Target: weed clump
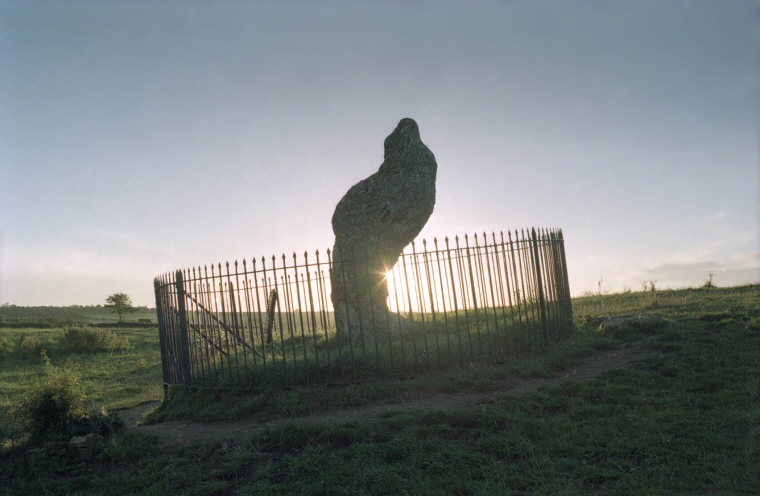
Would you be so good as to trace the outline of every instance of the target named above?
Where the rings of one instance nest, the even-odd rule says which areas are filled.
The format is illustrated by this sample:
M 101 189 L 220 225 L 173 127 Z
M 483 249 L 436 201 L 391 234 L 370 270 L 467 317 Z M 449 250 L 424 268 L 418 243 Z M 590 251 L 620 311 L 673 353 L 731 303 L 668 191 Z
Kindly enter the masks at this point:
M 60 437 L 69 431 L 70 425 L 87 414 L 87 398 L 81 384 L 79 375 L 73 367 L 57 368 L 53 366 L 46 360 L 44 377 L 40 380 L 24 395 L 18 412 L 19 416 L 24 422 L 32 440 L 36 441 L 52 437 Z
M 646 292 L 650 292 L 655 293 L 657 292 L 657 288 L 656 283 L 657 283 L 657 279 L 653 279 L 655 280 L 651 280 L 645 281 L 643 283 L 643 291 Z
M 33 335 L 29 336 L 25 333 L 23 333 L 20 338 L 19 343 L 19 348 L 18 352 L 22 358 L 29 358 L 33 363 L 37 363 L 43 351 L 45 350 L 44 345 L 38 336 Z
M 0 362 L 8 355 L 12 354 L 14 349 L 13 344 L 11 340 L 4 336 L 0 335 Z
M 714 288 L 716 287 L 713 282 L 714 271 L 710 270 L 707 278 L 701 287 L 701 288 L 705 289 Z
M 120 351 L 129 349 L 129 341 L 124 337 L 118 336 L 114 331 L 106 329 L 95 328 L 88 326 L 66 326 L 57 336 L 59 350 L 65 353 L 85 353 L 108 352 Z
M 9 408 L 5 407 L 0 407 L 0 453 L 4 447 L 11 445 L 11 446 L 23 438 L 23 430 L 17 417 L 18 416 L 13 415 Z
M 109 415 L 105 410 L 92 407 L 82 386 L 80 374 L 72 365 L 65 367 L 56 367 L 51 364 L 45 353 L 41 356 L 45 362 L 44 375 L 25 394 L 17 411 L 17 416 L 28 433 L 30 442 L 35 443 L 40 441 L 65 439 L 73 435 L 79 435 L 93 432 L 103 435 L 119 433 L 124 427 L 123 421 Z

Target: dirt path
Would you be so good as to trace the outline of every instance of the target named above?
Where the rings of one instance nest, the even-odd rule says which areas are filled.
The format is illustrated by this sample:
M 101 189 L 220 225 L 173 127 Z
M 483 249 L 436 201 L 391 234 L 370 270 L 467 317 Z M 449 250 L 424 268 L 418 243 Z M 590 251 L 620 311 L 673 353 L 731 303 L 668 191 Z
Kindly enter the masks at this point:
M 374 417 L 385 412 L 424 409 L 449 409 L 469 407 L 490 402 L 495 394 L 507 392 L 518 393 L 531 390 L 543 385 L 555 384 L 566 379 L 582 380 L 594 377 L 608 370 L 620 368 L 652 356 L 652 351 L 642 349 L 638 344 L 624 348 L 603 351 L 586 358 L 580 366 L 558 374 L 554 378 L 513 381 L 490 393 L 431 394 L 422 396 L 418 399 L 395 402 L 381 402 L 356 408 L 314 414 L 298 418 L 305 421 L 344 421 Z M 207 443 L 219 439 L 239 436 L 259 429 L 278 426 L 290 422 L 294 418 L 275 418 L 265 421 L 258 419 L 241 419 L 236 421 L 207 423 L 183 420 L 173 420 L 158 424 L 137 427 L 137 422 L 148 412 L 160 405 L 160 402 L 152 402 L 117 412 L 127 423 L 128 427 L 156 436 L 165 444 L 186 444 L 196 442 Z

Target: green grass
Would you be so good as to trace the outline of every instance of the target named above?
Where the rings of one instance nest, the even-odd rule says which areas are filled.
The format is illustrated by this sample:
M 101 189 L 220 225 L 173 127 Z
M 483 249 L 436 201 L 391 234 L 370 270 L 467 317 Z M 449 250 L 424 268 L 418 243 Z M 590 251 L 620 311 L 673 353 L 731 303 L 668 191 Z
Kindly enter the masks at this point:
M 432 394 L 485 393 L 502 389 L 520 379 L 548 378 L 579 363 L 597 350 L 619 346 L 616 341 L 587 330 L 578 334 L 576 338 L 557 343 L 540 353 L 515 357 L 501 364 L 468 363 L 463 367 L 456 367 L 446 370 L 437 370 L 409 378 L 389 378 L 331 387 L 298 387 L 290 388 L 274 387 L 252 391 L 242 388 L 235 390 L 199 390 L 188 392 L 181 388 L 172 388 L 170 401 L 148 416 L 145 423 L 152 423 L 179 418 L 202 421 L 235 420 L 253 413 L 261 416 L 288 417 L 301 417 L 306 415 L 351 407 L 359 407 L 379 401 L 398 402 Z
M 112 332 L 129 341 L 129 349 L 116 352 L 84 353 L 65 353 L 59 350 L 58 337 L 62 329 L 7 329 L 0 329 L 0 335 L 14 346 L 13 352 L 4 354 L 0 366 L 0 409 L 7 409 L 17 404 L 22 396 L 44 373 L 44 363 L 38 355 L 21 353 L 19 343 L 23 334 L 26 340 L 37 338 L 49 356 L 52 365 L 62 367 L 68 363 L 78 369 L 83 377 L 83 386 L 89 398 L 97 405 L 112 410 L 134 406 L 142 402 L 160 400 L 163 396 L 160 350 L 158 344 L 158 334 L 156 329 L 116 329 Z
M 547 341 L 543 337 L 539 305 L 527 303 L 517 307 L 498 309 L 492 308 L 426 315 L 423 321 L 419 313 L 404 319 L 407 329 L 402 332 L 389 331 L 398 321 L 392 316 L 387 324 L 379 321 L 377 334 L 356 335 L 352 337 L 336 332 L 335 326 L 314 328 L 303 315 L 285 311 L 278 317 L 272 343 L 262 346 L 263 334 L 260 328 L 251 329 L 244 324 L 258 319 L 228 316 L 224 321 L 244 323 L 237 332 L 248 337 L 248 347 L 213 325 L 202 330 L 191 324 L 193 373 L 193 385 L 199 387 L 274 387 L 364 381 L 379 378 L 407 377 L 469 364 L 503 363 L 524 355 L 540 351 L 549 344 L 566 338 L 573 330 L 572 321 L 558 314 L 557 303 L 547 305 Z
M 409 388 L 439 388 L 448 392 L 490 390 L 492 380 L 548 376 L 599 348 L 621 347 L 636 341 L 651 352 L 651 357 L 630 367 L 611 370 L 591 380 L 566 380 L 525 393 L 496 393 L 489 403 L 465 409 L 441 410 L 397 410 L 352 422 L 314 422 L 296 418 L 286 424 L 206 445 L 192 445 L 179 448 L 161 446 L 149 437 L 132 432 L 90 456 L 55 450 L 29 453 L 20 447 L 0 455 L 0 494 L 623 494 L 756 494 L 760 475 L 760 286 L 590 296 L 573 300 L 579 327 L 578 335 L 535 356 L 495 367 L 447 372 L 425 378 Z M 295 403 L 311 411 L 330 410 L 332 400 L 349 404 L 367 402 L 367 395 L 388 399 L 397 394 L 403 380 L 393 386 L 367 385 L 328 389 L 300 388 Z M 631 334 L 614 340 L 597 335 L 593 317 L 640 312 L 663 316 L 669 324 L 654 335 Z M 195 406 L 179 394 L 175 415 L 203 417 L 198 403 L 225 402 L 232 406 L 254 400 L 209 394 L 195 396 Z M 217 411 L 217 418 L 235 417 L 222 408 Z

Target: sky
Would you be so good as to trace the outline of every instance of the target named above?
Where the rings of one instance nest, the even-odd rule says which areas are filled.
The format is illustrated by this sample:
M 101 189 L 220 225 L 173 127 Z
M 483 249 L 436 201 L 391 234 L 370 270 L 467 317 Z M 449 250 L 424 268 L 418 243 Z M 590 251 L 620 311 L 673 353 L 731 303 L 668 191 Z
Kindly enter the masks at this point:
M 499 1 L 229 2 L 197 1 L 31 2 L 0 0 L 0 301 L 18 305 L 101 305 L 112 292 L 128 292 L 137 305 L 154 306 L 153 277 L 178 268 L 329 248 L 334 240 L 330 221 L 336 204 L 352 185 L 375 172 L 383 161 L 383 141 L 402 117 L 413 117 L 438 163 L 436 207 L 420 238 L 533 227 L 563 228 L 572 295 L 595 290 L 602 279 L 604 291 L 639 290 L 645 280 L 670 288 L 701 286 L 712 270 L 714 284 L 728 286 L 760 281 L 759 6 L 749 1 L 693 2 Z

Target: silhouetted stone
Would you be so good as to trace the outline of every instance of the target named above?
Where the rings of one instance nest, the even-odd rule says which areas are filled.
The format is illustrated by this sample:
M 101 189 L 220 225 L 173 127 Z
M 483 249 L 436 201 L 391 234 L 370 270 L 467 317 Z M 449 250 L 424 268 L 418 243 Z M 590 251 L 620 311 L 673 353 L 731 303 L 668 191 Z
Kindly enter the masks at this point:
M 398 329 L 400 320 L 394 313 L 390 319 L 387 305 L 388 289 L 385 275 L 395 264 L 402 251 L 420 232 L 432 213 L 435 202 L 435 184 L 437 165 L 433 153 L 422 143 L 416 122 L 408 117 L 401 120 L 394 131 L 384 141 L 384 161 L 377 172 L 353 186 L 338 203 L 332 219 L 333 230 L 336 237 L 333 253 L 334 268 L 331 273 L 332 293 L 336 324 L 340 333 L 349 331 L 355 339 L 362 334 L 371 335 L 378 329 Z

